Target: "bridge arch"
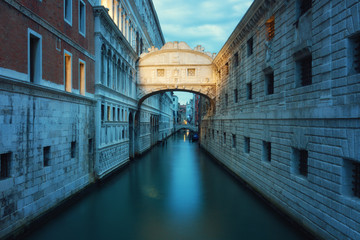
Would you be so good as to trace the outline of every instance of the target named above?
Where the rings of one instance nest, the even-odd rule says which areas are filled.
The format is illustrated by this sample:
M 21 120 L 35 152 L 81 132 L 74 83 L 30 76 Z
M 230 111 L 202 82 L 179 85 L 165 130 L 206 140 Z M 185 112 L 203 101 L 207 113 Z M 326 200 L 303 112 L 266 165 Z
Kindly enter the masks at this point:
M 155 94 L 167 91 L 186 91 L 202 95 L 208 97 L 212 105 L 215 100 L 216 88 L 216 74 L 214 70 L 213 59 L 215 55 L 208 52 L 204 52 L 204 48 L 198 46 L 192 50 L 185 42 L 167 42 L 160 50 L 154 47 L 150 48 L 148 53 L 143 53 L 140 57 L 138 64 L 139 69 L 138 74 L 138 95 L 139 105 L 148 97 Z

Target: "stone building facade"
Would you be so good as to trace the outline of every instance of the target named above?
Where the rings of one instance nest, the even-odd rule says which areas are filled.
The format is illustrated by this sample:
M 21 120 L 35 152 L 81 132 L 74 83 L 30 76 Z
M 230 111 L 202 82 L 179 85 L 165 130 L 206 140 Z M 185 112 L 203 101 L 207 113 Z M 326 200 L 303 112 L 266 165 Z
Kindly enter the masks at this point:
M 160 47 L 165 43 L 152 1 L 107 1 L 85 0 L 43 1 L 18 1 L 6 0 L 0 2 L 0 38 L 2 42 L 0 49 L 0 193 L 0 238 L 12 233 L 55 207 L 96 180 L 103 177 L 126 162 L 137 153 L 142 153 L 163 138 L 169 136 L 172 132 L 173 117 L 172 100 L 170 92 L 149 97 L 140 104 L 137 99 L 137 62 L 140 54 L 153 45 Z
M 93 153 L 95 137 L 94 130 L 94 80 L 95 52 L 93 35 L 94 23 L 92 3 L 86 0 L 74 1 L 9 1 L 0 1 L 0 38 L 2 43 L 0 49 L 0 152 L 1 156 L 0 171 L 0 217 L 0 237 L 3 236 L 55 206 L 93 181 L 93 172 L 94 158 Z
M 140 105 L 137 98 L 137 61 L 141 53 L 152 46 L 162 47 L 164 40 L 157 16 L 151 1 L 98 1 L 94 8 L 95 16 L 95 53 L 96 57 L 95 76 L 95 97 L 97 101 L 96 112 L 96 175 L 100 178 L 128 161 L 137 154 L 141 153 L 149 148 L 165 135 L 170 135 L 171 131 L 170 121 L 172 121 L 172 113 L 169 107 L 171 103 L 170 94 L 152 96 Z M 157 122 L 159 126 L 150 127 L 151 123 Z M 151 121 L 155 118 L 159 121 Z
M 326 0 L 315 1 L 255 0 L 214 60 L 218 74 L 216 94 L 216 112 L 208 114 L 201 123 L 201 145 L 228 168 L 271 202 L 315 234 L 326 239 L 360 239 L 360 147 L 360 103 L 360 5 L 359 1 L 348 0 L 344 1 Z

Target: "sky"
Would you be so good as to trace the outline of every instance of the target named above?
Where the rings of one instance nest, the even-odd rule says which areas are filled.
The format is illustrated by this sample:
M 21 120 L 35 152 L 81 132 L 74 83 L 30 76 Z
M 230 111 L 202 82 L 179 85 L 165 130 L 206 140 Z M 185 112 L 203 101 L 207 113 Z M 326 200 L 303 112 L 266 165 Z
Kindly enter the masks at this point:
M 206 52 L 218 53 L 254 0 L 166 0 L 153 0 L 164 36 L 166 42 L 173 41 L 184 41 L 192 48 L 202 44 Z M 177 92 L 173 94 L 178 95 L 180 104 L 185 104 L 194 95 L 186 92 Z
M 198 45 L 205 47 L 205 51 L 213 53 L 219 52 L 221 48 L 226 41 L 250 6 L 253 0 L 169 0 L 153 0 L 164 36 L 166 42 L 173 41 L 186 41 L 192 49 Z

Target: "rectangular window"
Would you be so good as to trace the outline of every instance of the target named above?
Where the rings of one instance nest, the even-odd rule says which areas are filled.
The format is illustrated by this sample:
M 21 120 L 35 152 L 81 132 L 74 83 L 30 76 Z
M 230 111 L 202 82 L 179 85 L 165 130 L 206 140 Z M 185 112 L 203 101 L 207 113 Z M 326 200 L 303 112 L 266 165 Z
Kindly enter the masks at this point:
M 86 74 L 85 69 L 85 62 L 81 60 L 79 60 L 79 72 L 80 88 L 80 93 L 81 95 L 85 95 L 86 78 L 85 75 Z
M 107 120 L 110 121 L 111 119 L 111 108 L 109 105 L 107 108 Z
M 267 40 L 270 41 L 274 38 L 275 34 L 275 19 L 273 15 L 272 17 L 271 17 L 267 20 L 265 24 L 267 29 Z
M 2 154 L 1 154 L 0 171 L 0 179 L 4 179 L 10 177 L 10 165 L 11 157 L 12 153 L 10 152 Z
M 347 195 L 354 196 L 360 198 L 360 162 L 355 160 L 345 159 L 344 160 L 344 168 L 345 172 L 343 174 L 343 184 Z
M 296 61 L 296 67 L 298 82 L 297 86 L 304 86 L 311 85 L 312 83 L 312 56 L 310 55 Z
M 113 119 L 111 120 L 115 121 L 116 119 L 116 114 L 115 107 L 113 107 Z
M 157 69 L 157 76 L 160 77 L 164 77 L 165 73 L 164 75 L 165 71 L 164 69 Z
M 79 0 L 79 32 L 84 36 L 85 36 L 86 30 L 86 8 L 85 3 L 81 0 Z
M 236 135 L 234 134 L 232 134 L 232 147 L 235 148 L 236 148 Z
M 251 83 L 247 83 L 246 87 L 247 93 L 247 99 L 250 99 L 248 100 L 252 99 L 252 83 L 250 82 Z
M 195 68 L 191 68 L 187 69 L 187 72 L 188 76 L 195 76 Z
M 234 102 L 237 103 L 238 101 L 238 90 L 236 89 L 234 89 Z
M 271 161 L 271 142 L 269 142 L 263 141 L 263 160 L 269 162 Z
M 253 54 L 253 37 L 251 37 L 247 42 L 247 55 L 250 56 Z
M 226 144 L 226 133 L 224 131 L 223 135 L 224 141 L 225 146 Z
M 38 34 L 29 29 L 28 32 L 28 67 L 29 81 L 32 83 L 40 83 L 40 81 L 42 77 L 42 48 L 41 35 Z
M 229 74 L 229 64 L 228 61 L 225 65 L 224 70 L 224 74 L 227 75 Z
M 72 90 L 72 55 L 66 51 L 64 51 L 64 67 L 65 85 L 65 89 L 67 92 L 71 92 Z
M 350 48 L 349 57 L 352 58 L 350 61 L 352 63 L 350 67 L 351 67 L 350 72 L 351 70 L 350 74 L 354 74 L 360 73 L 360 34 L 357 34 L 357 35 L 351 38 L 350 39 Z
M 66 22 L 70 25 L 72 25 L 72 0 L 64 0 L 64 18 L 65 22 Z
M 293 172 L 296 174 L 298 174 L 306 177 L 308 174 L 308 152 L 307 150 L 297 149 L 293 148 Z
M 91 137 L 88 141 L 88 153 L 91 154 L 93 153 L 93 140 Z
M 228 106 L 228 94 L 226 92 L 225 97 L 225 106 Z
M 235 53 L 234 56 L 234 65 L 236 68 L 239 64 L 239 57 L 238 53 Z
M 265 94 L 268 95 L 273 94 L 274 92 L 274 74 L 272 71 L 271 73 L 265 74 Z
M 43 163 L 44 167 L 49 166 L 50 166 L 50 157 L 51 159 L 50 152 L 50 146 L 45 146 L 47 147 L 43 147 Z
M 117 120 L 120 121 L 120 108 L 118 108 L 117 111 Z
M 299 0 L 299 4 L 300 16 L 304 14 L 311 8 L 312 8 L 312 0 Z
M 103 103 L 101 106 L 101 119 L 103 122 L 105 115 L 105 107 Z
M 244 152 L 246 153 L 250 153 L 250 138 L 248 137 L 244 137 Z
M 72 141 L 74 142 L 71 142 L 71 158 L 75 158 L 76 154 L 76 141 Z

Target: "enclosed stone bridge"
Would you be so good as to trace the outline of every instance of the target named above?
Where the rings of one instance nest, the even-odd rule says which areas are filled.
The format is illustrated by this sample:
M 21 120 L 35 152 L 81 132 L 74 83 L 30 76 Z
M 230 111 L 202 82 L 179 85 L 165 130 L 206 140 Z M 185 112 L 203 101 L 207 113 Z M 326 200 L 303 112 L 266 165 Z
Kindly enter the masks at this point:
M 167 91 L 184 91 L 191 92 L 205 96 L 209 98 L 212 106 L 215 99 L 216 89 L 216 84 L 215 73 L 212 62 L 215 55 L 205 51 L 201 46 L 197 46 L 195 49 L 191 49 L 185 42 L 167 42 L 160 50 L 154 47 L 150 48 L 148 53 L 141 54 L 139 61 L 138 82 L 138 99 L 140 104 L 148 97 L 152 95 Z

